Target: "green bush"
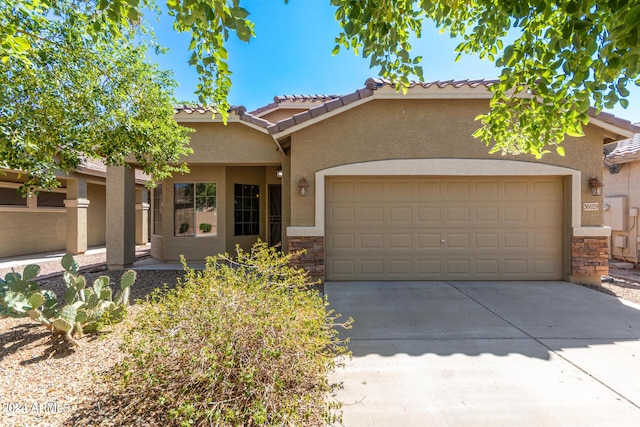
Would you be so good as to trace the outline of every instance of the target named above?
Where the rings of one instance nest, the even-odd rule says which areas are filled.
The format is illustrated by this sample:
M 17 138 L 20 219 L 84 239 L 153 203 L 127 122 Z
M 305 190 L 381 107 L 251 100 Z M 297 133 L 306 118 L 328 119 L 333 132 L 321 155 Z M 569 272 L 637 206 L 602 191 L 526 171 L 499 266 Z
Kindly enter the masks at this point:
M 189 230 L 190 226 L 189 223 L 181 223 L 180 227 L 179 228 L 179 233 L 185 233 Z
M 239 249 L 237 260 L 230 260 L 227 255 L 207 259 L 206 268 L 202 273 L 187 269 L 185 280 L 174 289 L 164 293 L 158 292 L 147 301 L 133 322 L 133 327 L 124 339 L 123 350 L 127 356 L 116 368 L 115 377 L 119 383 L 119 389 L 114 397 L 123 406 L 117 410 L 128 419 L 146 418 L 150 424 L 167 425 L 218 425 L 241 426 L 264 425 L 321 425 L 339 420 L 339 404 L 329 402 L 328 395 L 332 389 L 326 374 L 337 366 L 348 353 L 344 342 L 338 339 L 334 321 L 338 316 L 327 308 L 329 302 L 315 290 L 304 272 L 289 267 L 289 257 L 260 242 L 248 254 Z
M 212 231 L 212 224 L 208 223 L 200 223 L 199 225 L 199 229 L 204 233 L 208 233 Z

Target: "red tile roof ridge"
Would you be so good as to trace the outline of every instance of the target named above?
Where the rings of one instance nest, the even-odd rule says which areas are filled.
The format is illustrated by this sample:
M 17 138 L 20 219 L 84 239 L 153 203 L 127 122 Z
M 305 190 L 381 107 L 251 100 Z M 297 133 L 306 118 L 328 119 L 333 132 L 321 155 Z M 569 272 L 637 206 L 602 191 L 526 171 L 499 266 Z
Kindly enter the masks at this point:
M 459 88 L 466 85 L 472 88 L 475 88 L 482 85 L 489 87 L 498 81 L 497 79 L 465 79 L 459 80 L 451 79 L 449 80 L 421 81 L 411 80 L 409 83 L 409 88 L 418 87 L 428 88 L 434 86 L 441 88 L 444 88 L 448 86 L 452 86 L 456 88 Z M 387 79 L 379 78 L 369 78 L 365 83 L 366 87 L 373 90 L 385 86 L 395 88 L 396 82 Z
M 253 115 L 258 115 L 262 113 L 279 107 L 281 103 L 288 102 L 298 103 L 313 102 L 325 102 L 339 97 L 339 95 L 312 94 L 314 95 L 282 95 L 273 97 L 273 102 L 266 105 L 253 110 L 249 113 Z

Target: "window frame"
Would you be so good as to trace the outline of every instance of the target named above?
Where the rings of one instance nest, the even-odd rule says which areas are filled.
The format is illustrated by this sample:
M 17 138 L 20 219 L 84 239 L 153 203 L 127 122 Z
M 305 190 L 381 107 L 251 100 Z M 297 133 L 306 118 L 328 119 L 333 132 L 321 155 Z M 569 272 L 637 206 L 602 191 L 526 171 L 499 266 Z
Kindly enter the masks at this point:
M 254 236 L 261 236 L 261 230 L 262 226 L 261 219 L 262 210 L 261 205 L 261 186 L 254 184 L 246 184 L 234 183 L 234 207 L 233 216 L 234 220 L 233 231 L 235 237 Z M 239 187 L 241 190 L 241 194 L 238 194 Z
M 66 212 L 66 206 L 38 206 L 37 200 L 38 196 L 34 195 L 30 197 L 26 197 L 26 205 L 12 205 L 0 204 L 0 211 L 3 212 L 41 212 L 62 213 Z M 0 182 L 0 188 L 16 190 L 20 187 L 21 183 L 9 182 Z M 51 191 L 55 193 L 61 193 L 65 195 L 65 201 L 66 199 L 66 188 L 56 189 Z
M 173 182 L 173 199 L 172 203 L 173 213 L 173 237 L 198 238 L 217 237 L 218 223 L 218 206 L 217 188 L 218 186 L 216 182 Z M 212 203 L 209 204 L 205 203 L 205 209 L 210 209 L 212 211 L 200 210 L 202 197 L 198 195 L 198 185 L 213 185 L 213 195 L 204 196 L 208 199 L 212 199 Z M 191 194 L 184 195 L 192 200 L 180 201 L 181 207 L 177 207 L 178 203 L 178 188 L 187 188 L 191 186 Z M 199 218 L 199 212 L 201 217 L 208 214 L 213 214 L 213 218 L 208 220 L 212 222 L 203 222 L 207 218 Z M 207 231 L 200 227 L 204 224 L 208 224 L 211 228 Z M 187 228 L 184 232 L 180 233 L 183 224 L 188 224 Z M 177 213 L 180 208 L 188 211 L 185 213 Z M 209 187 L 206 191 L 210 191 Z M 177 225 L 180 221 L 180 226 Z

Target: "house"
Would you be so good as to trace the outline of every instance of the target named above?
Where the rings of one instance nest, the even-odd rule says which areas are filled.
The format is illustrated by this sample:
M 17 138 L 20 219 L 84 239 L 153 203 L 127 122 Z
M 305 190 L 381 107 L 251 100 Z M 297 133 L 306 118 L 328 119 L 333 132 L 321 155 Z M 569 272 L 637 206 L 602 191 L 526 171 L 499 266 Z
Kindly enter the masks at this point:
M 611 257 L 617 260 L 631 262 L 638 265 L 640 253 L 639 211 L 640 207 L 640 133 L 636 133 L 633 137 L 605 145 L 603 181 L 604 185 L 604 224 L 612 228 L 611 245 Z M 640 122 L 635 125 L 640 127 Z
M 608 241 L 611 230 L 603 225 L 602 196 L 592 194 L 588 178 L 602 179 L 602 143 L 627 139 L 640 129 L 606 114 L 592 117 L 582 138 L 566 138 L 564 157 L 549 155 L 542 158 L 489 154 L 486 146 L 471 136 L 479 125 L 473 118 L 488 111 L 491 80 L 414 82 L 404 96 L 388 80 L 368 79 L 364 87 L 348 95 L 276 97 L 270 105 L 248 113 L 242 106 L 231 109 L 226 127 L 208 108 L 177 107 L 175 117 L 180 124 L 194 128 L 191 145 L 195 152 L 186 159 L 192 172 L 163 181 L 153 192 L 151 251 L 154 258 L 169 262 L 184 254 L 187 259 L 199 260 L 221 252 L 233 252 L 236 245 L 247 248 L 259 238 L 273 244 L 281 241 L 284 250 L 307 250 L 294 261 L 315 277 L 327 280 L 563 280 L 596 283 L 608 272 Z M 107 219 L 107 227 L 117 232 L 111 245 L 107 242 L 109 268 L 120 268 L 132 262 L 132 241 L 117 228 L 122 217 L 132 218 L 134 201 L 124 196 L 133 176 L 122 168 L 112 168 L 114 194 L 122 192 L 120 209 Z
M 0 233 L 0 258 L 51 251 L 64 251 L 74 254 L 84 253 L 89 247 L 106 245 L 106 167 L 102 162 L 94 160 L 86 160 L 71 174 L 60 173 L 58 178 L 62 186 L 52 191 L 43 191 L 26 198 L 21 197 L 16 190 L 24 181 L 24 175 L 12 170 L 4 170 L 4 174 L 0 176 L 0 222 L 2 226 Z M 135 244 L 145 244 L 148 240 L 148 212 L 150 207 L 147 190 L 144 186 L 149 177 L 135 170 L 135 195 L 137 202 Z

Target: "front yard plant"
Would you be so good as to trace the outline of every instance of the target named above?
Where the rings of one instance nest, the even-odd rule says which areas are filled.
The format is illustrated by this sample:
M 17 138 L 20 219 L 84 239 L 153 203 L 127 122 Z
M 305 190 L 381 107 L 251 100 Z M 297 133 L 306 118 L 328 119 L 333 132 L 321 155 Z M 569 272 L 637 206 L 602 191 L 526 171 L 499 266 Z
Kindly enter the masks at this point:
M 25 266 L 22 274 L 14 272 L 7 274 L 4 279 L 0 279 L 0 317 L 28 317 L 48 328 L 56 336 L 61 336 L 72 345 L 79 345 L 74 338 L 88 332 L 95 332 L 103 324 L 113 324 L 121 322 L 125 317 L 129 299 L 130 288 L 136 280 L 136 271 L 127 271 L 122 276 L 119 289 L 113 298 L 109 277 L 102 276 L 95 280 L 92 287 L 87 287 L 85 277 L 78 275 L 79 266 L 70 254 L 66 254 L 61 261 L 64 272 L 63 277 L 66 287 L 63 298 L 59 300 L 55 293 L 49 290 L 42 290 L 35 279 L 40 272 L 40 267 L 34 264 Z
M 155 292 L 142 306 L 123 342 L 124 361 L 116 366 L 109 378 L 117 384 L 111 399 L 117 413 L 127 420 L 144 419 L 151 425 L 192 425 L 239 426 L 268 425 L 324 425 L 339 419 L 339 404 L 330 402 L 327 398 L 332 389 L 326 375 L 349 354 L 345 342 L 340 340 L 336 329 L 338 316 L 328 309 L 328 302 L 313 285 L 304 272 L 289 266 L 289 257 L 259 241 L 250 252 L 237 249 L 237 258 L 231 259 L 227 254 L 208 258 L 205 270 L 200 272 L 187 269 L 185 279 L 174 289 Z

